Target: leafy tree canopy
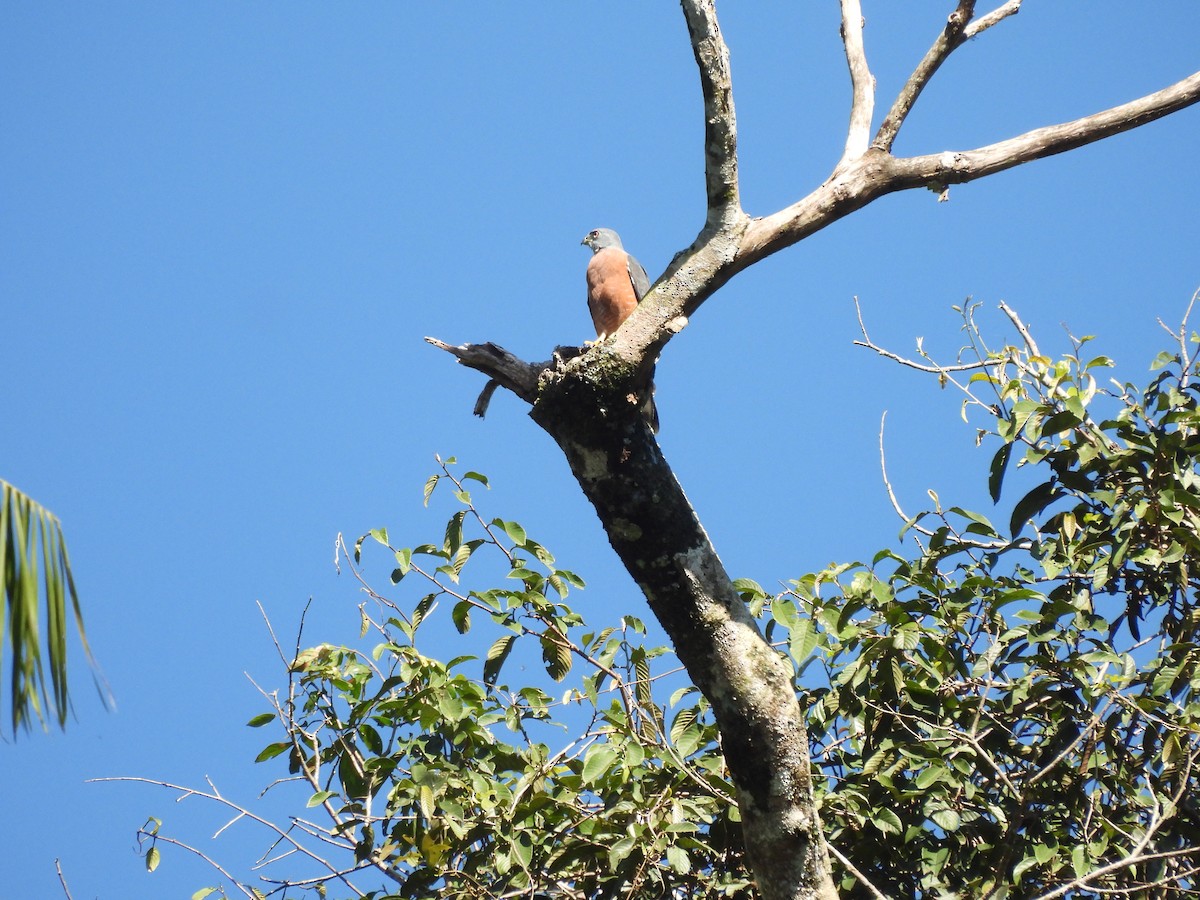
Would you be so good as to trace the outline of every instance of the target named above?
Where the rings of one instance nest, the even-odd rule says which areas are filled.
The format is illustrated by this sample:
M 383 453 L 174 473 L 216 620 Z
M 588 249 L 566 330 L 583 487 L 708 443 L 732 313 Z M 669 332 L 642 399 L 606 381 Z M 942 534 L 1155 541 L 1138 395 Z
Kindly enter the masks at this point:
M 1200 546 L 1200 376 L 1194 334 L 1157 358 L 1147 387 L 1106 380 L 1112 362 L 1081 337 L 1061 360 L 1044 356 L 1022 325 L 1023 345 L 986 348 L 969 307 L 961 309 L 974 360 L 935 368 L 982 421 L 978 438 L 995 446 L 987 483 L 998 500 L 1011 468 L 1025 469 L 1027 487 L 1001 525 L 976 511 L 940 505 L 905 520 L 898 550 L 802 576 L 774 595 L 747 578 L 736 584 L 774 646 L 791 661 L 807 712 L 822 815 L 845 897 L 1167 897 L 1195 890 L 1200 862 L 1200 699 L 1197 593 Z M 398 548 L 384 528 L 363 536 L 347 554 L 366 591 L 360 636 L 376 635 L 372 649 L 324 643 L 284 656 L 289 683 L 249 725 L 279 729 L 258 757 L 307 785 L 313 816 L 282 826 L 262 821 L 292 853 L 255 887 L 235 880 L 196 892 L 197 897 L 348 890 L 365 897 L 753 897 L 733 795 L 707 702 L 634 616 L 590 627 L 572 604 L 584 583 L 517 523 L 484 515 L 471 492 L 488 484 L 481 473 L 457 474 L 452 458 L 425 485 L 425 499 L 449 489 L 456 507 L 438 542 Z M 467 646 L 486 650 L 445 660 L 429 655 L 421 626 L 447 614 Z M 369 588 L 358 563 L 370 548 L 386 548 L 394 591 Z M 159 864 L 159 844 L 181 844 L 152 821 L 142 831 L 149 866 Z M 205 797 L 243 811 L 214 790 Z

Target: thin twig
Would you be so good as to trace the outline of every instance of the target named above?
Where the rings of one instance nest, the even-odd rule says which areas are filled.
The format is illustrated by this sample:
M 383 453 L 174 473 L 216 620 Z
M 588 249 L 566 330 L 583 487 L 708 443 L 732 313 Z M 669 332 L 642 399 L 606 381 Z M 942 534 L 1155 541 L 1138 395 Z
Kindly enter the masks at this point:
M 902 509 L 895 494 L 887 472 L 884 438 L 884 433 L 887 411 L 882 414 L 879 435 L 880 464 L 882 477 L 889 499 L 894 510 L 900 518 L 914 530 L 928 537 L 932 537 L 936 533 L 932 530 L 923 528 L 912 521 Z
M 333 872 L 336 868 L 292 837 L 277 824 L 261 817 L 232 801 L 215 791 L 211 794 L 195 789 L 160 780 L 137 776 L 115 776 L 88 779 L 86 783 L 129 782 L 147 784 L 178 792 L 177 803 L 193 796 L 204 798 L 235 811 L 242 812 L 246 817 L 278 835 L 314 862 Z M 352 849 L 353 845 L 348 843 L 343 845 L 343 849 Z
M 1095 879 L 1114 872 L 1148 862 L 1175 858 L 1197 853 L 1197 847 L 1187 847 L 1182 849 L 1152 853 L 1133 852 L 1121 859 L 1100 867 L 1061 886 L 1054 890 L 1041 895 L 1035 900 L 1050 900 L 1067 895 L 1072 891 L 1086 886 Z M 1172 877 L 1170 881 L 1175 881 L 1178 877 Z
M 1178 342 L 1180 349 L 1180 389 L 1184 387 L 1189 373 L 1195 360 L 1195 356 L 1188 346 L 1187 332 L 1191 313 L 1200 296 L 1200 288 L 1192 296 L 1182 318 L 1178 332 L 1166 325 L 1161 317 L 1157 317 L 1158 324 L 1174 339 Z
M 860 882 L 876 900 L 892 900 L 880 891 L 848 860 L 833 844 L 827 844 L 829 851 L 847 870 L 850 874 Z
M 237 879 L 218 862 L 199 849 L 179 840 L 159 834 L 151 835 L 154 842 L 175 846 L 198 857 L 223 876 L 239 891 L 250 900 L 256 900 L 256 894 Z M 97 780 L 111 780 L 109 779 L 93 779 Z
M 1007 305 L 1004 301 L 1000 301 L 999 308 L 1010 320 L 1021 336 L 1026 345 L 1030 356 L 1040 357 L 1042 355 L 1038 346 L 1032 337 L 1027 327 L 1013 309 Z
M 68 887 L 61 865 L 60 861 L 57 857 L 54 861 L 56 871 L 63 891 L 67 899 L 68 900 L 73 900 L 72 896 Z
M 913 369 L 931 374 L 943 375 L 950 372 L 973 371 L 984 369 L 994 365 L 996 361 L 983 359 L 976 362 L 947 365 L 936 364 L 928 365 L 903 357 L 876 344 L 869 338 L 863 317 L 858 297 L 856 296 L 854 301 L 863 340 L 853 340 L 853 345 L 860 346 L 873 351 L 880 355 Z

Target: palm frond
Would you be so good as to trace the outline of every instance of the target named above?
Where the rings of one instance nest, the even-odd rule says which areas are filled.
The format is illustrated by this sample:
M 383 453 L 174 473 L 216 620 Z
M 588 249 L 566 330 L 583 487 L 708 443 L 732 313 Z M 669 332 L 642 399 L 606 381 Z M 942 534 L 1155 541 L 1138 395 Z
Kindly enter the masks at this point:
M 68 599 L 82 645 L 103 701 L 108 704 L 108 696 L 88 643 L 61 524 L 51 512 L 8 483 L 0 480 L 0 669 L 0 686 L 3 682 L 6 652 L 12 655 L 8 664 L 11 728 L 12 734 L 30 730 L 35 719 L 45 728 L 50 715 L 64 728 L 70 708 L 67 680 Z M 4 692 L 0 687 L 0 705 Z

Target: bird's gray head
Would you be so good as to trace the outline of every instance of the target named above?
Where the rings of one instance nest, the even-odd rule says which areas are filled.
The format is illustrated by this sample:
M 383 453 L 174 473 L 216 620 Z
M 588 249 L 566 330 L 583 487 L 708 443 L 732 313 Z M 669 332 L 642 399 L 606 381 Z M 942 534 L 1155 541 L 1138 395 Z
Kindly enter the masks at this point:
M 606 248 L 613 247 L 623 249 L 621 241 L 617 233 L 611 229 L 605 228 L 601 228 L 590 231 L 580 243 L 590 247 L 594 253 Z

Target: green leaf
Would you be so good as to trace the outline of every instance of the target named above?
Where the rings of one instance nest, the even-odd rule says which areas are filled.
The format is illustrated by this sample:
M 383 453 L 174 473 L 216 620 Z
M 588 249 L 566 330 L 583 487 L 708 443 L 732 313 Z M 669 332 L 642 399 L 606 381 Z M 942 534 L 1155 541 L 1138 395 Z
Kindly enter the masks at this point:
M 562 638 L 556 639 L 548 632 L 541 637 L 542 656 L 547 672 L 556 682 L 562 680 L 569 672 L 572 666 L 572 652 L 568 643 Z
M 770 606 L 770 617 L 787 629 L 792 630 L 798 626 L 798 610 L 795 602 L 790 596 L 782 595 L 773 599 Z
M 160 853 L 157 847 L 151 846 L 147 852 L 145 858 L 145 865 L 148 872 L 154 872 L 159 866 L 161 858 Z
M 424 486 L 423 496 L 423 504 L 427 507 L 432 494 L 438 483 L 440 476 L 434 473 L 426 482 Z
M 1061 496 L 1054 481 L 1050 481 L 1037 486 L 1026 494 L 1015 506 L 1010 521 L 1010 532 L 1014 538 L 1030 519 L 1042 511 Z
M 930 817 L 944 832 L 951 833 L 957 831 L 961 825 L 961 818 L 958 812 L 951 809 L 941 809 L 931 813 Z
M 1155 371 L 1171 365 L 1176 361 L 1175 355 L 1167 351 L 1163 351 L 1156 355 L 1150 366 L 1150 371 Z
M 523 868 L 528 870 L 532 863 L 532 854 L 533 848 L 531 838 L 528 833 L 520 833 L 512 843 L 514 855 Z
M 666 850 L 666 856 L 668 864 L 672 870 L 680 874 L 685 874 L 689 872 L 691 868 L 690 861 L 687 852 L 677 845 L 669 845 Z
M 519 546 L 525 544 L 528 539 L 525 529 L 518 522 L 511 522 L 496 518 L 490 524 L 500 527 L 514 543 Z
M 895 629 L 891 635 L 892 646 L 897 649 L 909 651 L 914 650 L 918 647 L 921 635 L 919 627 L 912 623 L 907 623 Z
M 266 761 L 273 758 L 290 749 L 291 749 L 291 742 L 277 742 L 269 745 L 262 750 L 254 760 L 257 763 Z
M 641 766 L 645 759 L 646 754 L 643 746 L 632 739 L 625 747 L 625 755 L 624 760 L 626 765 L 631 768 L 635 769 Z
M 482 484 L 486 487 L 490 487 L 488 479 L 485 475 L 474 471 L 469 471 L 462 476 L 463 480 L 474 480 Z
M 989 493 L 993 502 L 998 502 L 1001 495 L 1002 484 L 1011 455 L 1013 443 L 1004 443 L 994 456 L 990 465 L 988 484 Z
M 1087 846 L 1083 844 L 1079 844 L 1074 847 L 1071 855 L 1072 867 L 1076 876 L 1081 877 L 1087 874 L 1091 871 L 1091 863 L 1089 857 Z
M 330 791 L 318 791 L 313 794 L 305 805 L 310 808 L 321 805 L 330 798 L 337 796 L 336 792 Z
M 1034 856 L 1028 856 L 1021 860 L 1013 867 L 1012 876 L 1012 882 L 1019 885 L 1022 874 L 1030 868 L 1039 864 L 1039 862 Z
M 252 719 L 247 722 L 247 725 L 254 728 L 261 727 L 274 721 L 276 717 L 274 713 L 263 713 L 253 717 Z
M 466 510 L 460 510 L 453 515 L 447 523 L 444 539 L 443 550 L 448 555 L 453 555 L 463 543 L 463 524 L 466 514 Z
M 500 670 L 512 649 L 516 639 L 516 635 L 505 635 L 496 640 L 488 650 L 483 669 L 483 681 L 490 686 L 494 686 L 498 677 Z
M 789 653 L 797 663 L 803 663 L 809 660 L 818 642 L 819 635 L 812 620 L 807 618 L 800 618 L 796 622 L 789 635 Z
M 625 836 L 613 844 L 608 851 L 609 863 L 609 868 L 615 871 L 619 863 L 630 855 L 636 844 L 635 839 L 630 836 Z
M 618 756 L 617 748 L 608 743 L 596 743 L 591 746 L 586 753 L 581 777 L 585 785 L 594 785 L 606 774 L 611 770 Z
M 218 890 L 212 887 L 206 887 L 194 892 L 191 896 L 191 900 L 203 900 Z
M 14 734 L 36 721 L 44 723 L 44 711 L 52 711 L 60 727 L 65 727 L 69 710 L 68 688 L 66 679 L 67 629 L 67 600 L 69 596 L 77 630 L 87 660 L 96 670 L 83 626 L 82 615 L 61 527 L 54 514 L 0 479 L 0 658 L 6 645 L 12 650 L 12 660 L 4 664 L 9 673 L 11 724 Z M 107 690 L 97 673 L 96 685 L 107 704 Z M 39 592 L 44 596 L 45 621 L 39 618 Z
M 904 829 L 901 821 L 894 811 L 886 808 L 874 810 L 871 820 L 876 827 L 886 834 L 898 834 Z
M 1066 409 L 1054 414 L 1043 421 L 1039 429 L 1041 438 L 1052 438 L 1061 433 L 1077 427 L 1081 423 L 1083 412 L 1077 398 L 1070 398 L 1076 401 L 1079 410 Z
M 756 597 L 764 597 L 767 595 L 760 584 L 752 579 L 744 578 L 737 578 L 732 583 L 734 590 L 743 595 L 750 595 L 749 599 Z
M 578 575 L 570 570 L 559 569 L 554 572 L 557 576 L 574 587 L 580 589 L 584 589 L 586 585 L 583 579 Z
M 468 600 L 462 600 L 455 604 L 452 610 L 452 621 L 458 633 L 465 634 L 470 630 L 471 624 L 470 620 L 471 604 Z

